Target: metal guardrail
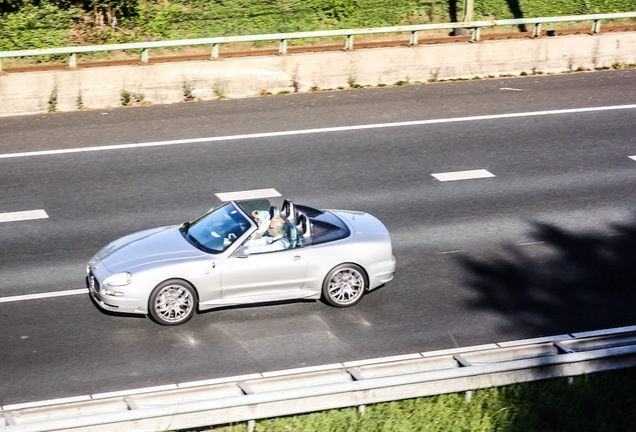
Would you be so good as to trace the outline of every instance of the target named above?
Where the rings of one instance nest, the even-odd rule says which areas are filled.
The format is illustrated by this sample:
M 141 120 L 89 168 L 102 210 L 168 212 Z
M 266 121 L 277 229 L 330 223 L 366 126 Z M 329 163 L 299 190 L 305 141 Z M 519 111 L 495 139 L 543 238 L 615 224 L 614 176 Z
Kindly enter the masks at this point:
M 248 429 L 253 430 L 257 419 L 305 413 L 329 409 L 357 406 L 361 409 L 368 404 L 456 392 L 468 392 L 477 389 L 559 377 L 569 377 L 588 373 L 636 366 L 636 326 L 469 347 L 307 368 L 164 386 L 158 388 L 137 390 L 2 407 L 0 414 L 0 432 L 105 431 L 156 431 L 193 428 L 248 421 Z
M 454 29 L 471 29 L 471 40 L 475 42 L 480 40 L 480 29 L 487 27 L 533 25 L 533 37 L 539 37 L 541 33 L 541 25 L 551 23 L 592 21 L 591 33 L 596 33 L 600 31 L 601 20 L 610 20 L 636 18 L 636 12 L 566 16 L 535 18 L 480 21 L 414 25 L 374 28 L 352 29 L 272 34 L 220 37 L 167 41 L 144 42 L 90 46 L 83 46 L 43 49 L 8 51 L 0 51 L 0 71 L 2 71 L 2 59 L 38 56 L 50 56 L 69 55 L 69 69 L 77 69 L 77 56 L 83 54 L 118 51 L 141 50 L 141 63 L 149 63 L 150 49 L 172 48 L 207 45 L 211 46 L 211 59 L 219 59 L 219 46 L 223 44 L 279 41 L 279 54 L 283 55 L 287 53 L 288 40 L 297 39 L 346 37 L 344 50 L 352 50 L 354 46 L 354 36 L 393 33 L 410 33 L 410 45 L 418 45 L 418 33 L 424 31 Z

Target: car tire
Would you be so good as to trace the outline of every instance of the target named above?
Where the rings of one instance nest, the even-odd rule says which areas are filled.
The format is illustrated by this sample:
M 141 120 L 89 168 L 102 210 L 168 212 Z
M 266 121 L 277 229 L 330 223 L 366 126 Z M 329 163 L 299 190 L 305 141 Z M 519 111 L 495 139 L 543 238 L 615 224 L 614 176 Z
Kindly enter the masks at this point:
M 335 307 L 344 308 L 352 306 L 359 302 L 366 292 L 368 283 L 365 272 L 360 266 L 353 264 L 341 264 L 330 271 L 323 282 L 322 293 L 324 301 Z
M 192 285 L 185 281 L 176 279 L 164 281 L 154 288 L 149 298 L 148 310 L 151 317 L 154 321 L 162 325 L 170 326 L 182 324 L 191 319 L 195 312 L 198 303 L 198 299 L 196 291 Z

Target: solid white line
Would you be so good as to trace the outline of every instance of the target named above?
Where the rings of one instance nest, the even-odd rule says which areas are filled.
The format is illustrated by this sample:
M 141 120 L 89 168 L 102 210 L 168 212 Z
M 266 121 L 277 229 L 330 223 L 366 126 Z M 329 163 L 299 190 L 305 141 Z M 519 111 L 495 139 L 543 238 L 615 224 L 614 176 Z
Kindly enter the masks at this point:
M 621 327 L 613 329 L 596 330 L 584 332 L 572 333 L 572 337 L 577 338 L 582 338 L 600 336 L 630 332 L 636 331 L 636 326 L 627 326 L 625 327 Z
M 313 372 L 317 372 L 337 369 L 343 367 L 343 363 L 335 363 L 329 364 L 315 366 L 311 366 L 305 367 L 274 371 L 270 372 L 264 372 L 260 375 L 265 378 L 270 378 L 288 375 L 304 373 Z
M 244 381 L 246 380 L 262 378 L 263 376 L 258 373 L 253 373 L 255 374 L 250 374 L 228 377 L 208 379 L 204 380 L 181 383 L 176 384 L 179 389 L 186 388 L 198 387 L 206 385 L 221 384 L 231 382 Z
M 6 411 L 18 410 L 22 409 L 31 408 L 41 407 L 51 405 L 55 405 L 78 402 L 90 401 L 91 397 L 88 395 L 82 395 L 84 396 L 79 396 L 63 398 L 41 401 L 26 403 L 6 405 L 1 408 Z
M 23 295 L 4 297 L 0 297 L 0 303 L 4 303 L 37 299 L 50 298 L 65 296 L 83 294 L 87 294 L 87 289 L 78 289 L 74 290 L 69 290 L 35 294 Z
M 226 141 L 299 135 L 349 131 L 425 125 L 488 120 L 505 119 L 523 117 L 542 116 L 562 114 L 571 114 L 615 110 L 636 109 L 636 104 L 626 105 L 581 108 L 528 112 L 449 118 L 400 122 L 321 128 L 285 131 L 246 134 L 163 141 L 101 146 L 27 152 L 0 154 L 0 158 L 13 158 L 87 152 L 111 150 L 116 150 L 175 145 Z
M 422 355 L 419 353 L 408 354 L 400 355 L 369 359 L 359 360 L 355 361 L 343 362 L 343 367 L 355 367 L 385 363 L 400 361 L 409 360 L 421 359 Z
M 451 181 L 471 179 L 484 178 L 495 177 L 495 175 L 484 169 L 477 169 L 479 170 L 474 170 L 453 172 L 430 174 L 435 178 L 440 181 Z
M 493 344 L 486 344 L 468 347 L 461 347 L 446 349 L 439 350 L 426 352 L 422 352 L 421 355 L 425 358 L 435 357 L 445 355 L 460 354 L 460 353 L 477 351 L 494 349 L 498 348 L 497 344 L 491 343 Z
M 147 393 L 178 389 L 177 384 L 169 384 L 167 385 L 163 385 L 151 387 L 109 392 L 105 393 L 93 394 L 91 399 L 104 399 L 108 398 L 135 395 Z
M 42 209 L 38 210 L 24 211 L 4 213 L 0 213 L 0 223 L 4 222 L 8 222 L 29 220 L 40 219 L 44 219 L 48 218 L 48 214 L 43 210 Z

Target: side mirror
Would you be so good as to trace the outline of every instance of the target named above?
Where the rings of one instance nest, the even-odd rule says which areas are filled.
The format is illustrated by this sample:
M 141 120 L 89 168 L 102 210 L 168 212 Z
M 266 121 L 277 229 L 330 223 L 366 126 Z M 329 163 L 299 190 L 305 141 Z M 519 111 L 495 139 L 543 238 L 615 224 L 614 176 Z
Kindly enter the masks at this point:
M 240 246 L 232 253 L 231 257 L 236 258 L 247 258 L 250 254 L 249 249 L 245 246 Z

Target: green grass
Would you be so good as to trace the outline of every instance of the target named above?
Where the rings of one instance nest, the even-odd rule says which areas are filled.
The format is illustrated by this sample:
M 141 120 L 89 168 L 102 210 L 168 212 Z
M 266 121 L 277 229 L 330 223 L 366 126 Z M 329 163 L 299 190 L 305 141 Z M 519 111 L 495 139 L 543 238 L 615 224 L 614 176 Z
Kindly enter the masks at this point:
M 464 393 L 443 395 L 367 406 L 363 416 L 359 414 L 357 408 L 351 408 L 256 421 L 256 432 L 377 432 L 429 432 L 448 431 L 471 432 L 580 432 L 584 431 L 605 432 L 636 432 L 636 367 L 612 372 L 606 372 L 566 379 L 556 379 L 474 391 L 469 401 Z M 247 423 L 197 430 L 220 432 L 247 432 Z
M 246 0 L 129 0 L 107 1 L 29 0 L 0 0 L 0 51 L 82 45 L 96 45 L 158 40 L 169 40 L 224 36 L 246 35 L 354 28 L 380 27 L 455 21 L 461 18 L 463 2 L 440 0 L 287 0 L 250 1 Z M 634 11 L 634 0 L 474 0 L 474 19 L 499 19 L 620 12 Z M 117 19 L 116 23 L 112 21 L 113 14 Z

